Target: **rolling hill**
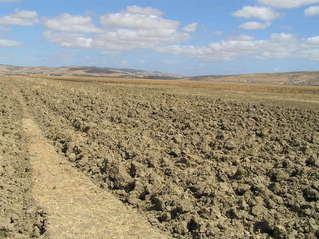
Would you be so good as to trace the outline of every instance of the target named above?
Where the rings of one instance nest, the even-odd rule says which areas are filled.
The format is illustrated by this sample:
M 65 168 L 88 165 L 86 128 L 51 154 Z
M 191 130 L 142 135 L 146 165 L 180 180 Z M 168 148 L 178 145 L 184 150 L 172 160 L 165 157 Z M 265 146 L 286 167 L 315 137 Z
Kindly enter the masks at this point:
M 133 79 L 176 80 L 195 81 L 204 82 L 227 83 L 261 84 L 284 85 L 319 86 L 319 71 L 306 71 L 296 72 L 274 73 L 242 74 L 236 75 L 213 75 L 191 76 L 186 76 L 175 74 L 157 72 L 150 72 L 136 69 L 116 68 L 105 67 L 85 66 L 74 66 L 58 67 L 54 68 L 50 67 L 28 67 L 5 65 L 0 65 L 0 75 L 46 76 L 59 77 L 59 76 L 74 77 L 106 78 Z

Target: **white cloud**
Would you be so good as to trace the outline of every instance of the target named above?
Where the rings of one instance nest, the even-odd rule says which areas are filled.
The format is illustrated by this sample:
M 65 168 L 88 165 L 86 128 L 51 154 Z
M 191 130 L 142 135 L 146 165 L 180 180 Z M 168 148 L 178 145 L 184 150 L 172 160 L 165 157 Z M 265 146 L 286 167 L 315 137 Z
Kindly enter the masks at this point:
M 296 40 L 295 35 L 287 33 L 275 33 L 271 34 L 271 39 L 274 40 L 283 41 Z
M 92 46 L 92 38 L 86 37 L 80 34 L 66 33 L 56 33 L 49 31 L 48 31 L 44 33 L 45 38 L 54 43 L 61 45 L 62 47 L 73 48 L 91 48 Z
M 312 16 L 319 15 L 319 6 L 312 6 L 304 10 L 304 14 L 307 16 Z
M 197 30 L 198 24 L 199 23 L 193 23 L 191 24 L 190 24 L 184 27 L 183 30 L 187 32 L 195 32 Z
M 254 39 L 254 37 L 247 35 L 242 34 L 242 35 L 233 36 L 232 39 L 233 40 L 246 41 L 250 41 Z
M 264 29 L 270 26 L 272 24 L 269 22 L 261 22 L 252 21 L 244 23 L 239 26 L 241 29 L 250 30 L 257 30 Z
M 243 8 L 237 11 L 233 14 L 233 16 L 247 18 L 256 18 L 267 21 L 275 19 L 279 17 L 281 15 L 270 8 L 266 7 L 250 6 L 244 6 Z
M 20 10 L 21 11 L 17 11 L 13 14 L 5 16 L 0 18 L 0 24 L 15 25 L 20 25 L 25 26 L 32 25 L 38 23 L 38 15 L 36 11 L 32 11 Z
M 96 48 L 100 48 L 112 50 L 112 49 L 119 50 L 125 50 L 141 48 L 152 48 L 157 45 L 165 43 L 180 42 L 186 40 L 188 37 L 188 35 L 184 33 L 180 33 L 169 29 L 156 29 L 150 30 L 140 29 L 136 30 L 128 29 L 117 29 L 117 30 L 105 32 L 104 34 L 100 34 L 94 38 L 94 43 Z
M 0 2 L 20 2 L 22 0 L 0 0 Z
M 154 8 L 148 7 L 141 7 L 134 5 L 132 6 L 128 6 L 126 11 L 130 13 L 137 14 L 150 15 L 157 16 L 161 16 L 164 14 L 159 10 Z
M 319 60 L 319 36 L 303 39 L 298 39 L 295 35 L 284 33 L 280 33 L 276 34 L 272 34 L 268 40 L 231 40 L 214 42 L 205 46 L 181 45 L 176 45 L 156 48 L 160 52 L 167 53 L 171 53 L 179 55 L 184 55 L 192 57 L 197 57 L 215 60 L 231 60 L 240 57 L 250 57 L 262 59 L 287 58 L 299 58 L 304 59 Z
M 319 3 L 319 0 L 257 0 L 258 2 L 258 3 L 273 7 L 280 8 L 296 8 L 316 3 Z
M 161 12 L 155 9 L 149 8 L 144 8 L 133 6 L 134 11 L 132 11 L 132 6 L 129 6 L 125 11 L 118 13 L 107 14 L 100 17 L 101 24 L 108 26 L 115 27 L 135 28 L 138 29 L 175 29 L 179 26 L 179 22 L 163 18 L 156 13 L 156 11 Z
M 9 31 L 10 29 L 6 26 L 0 25 L 0 31 Z
M 312 37 L 307 39 L 307 40 L 310 44 L 319 45 L 319 36 L 315 36 L 317 37 Z
M 45 19 L 43 24 L 49 29 L 51 30 L 66 31 L 71 32 L 92 33 L 102 32 L 102 30 L 93 25 L 92 20 L 90 17 L 86 16 L 78 16 L 67 14 L 63 14 L 63 15 L 50 19 Z
M 319 49 L 306 49 L 308 50 L 303 50 L 305 51 L 301 52 L 302 55 L 301 56 L 306 59 L 310 59 L 312 60 L 319 61 Z
M 89 31 L 92 27 L 90 18 L 77 16 L 76 20 L 72 17 L 70 21 L 66 20 L 71 16 L 56 19 L 49 25 L 47 21 L 45 24 L 50 30 L 58 30 L 64 32 L 49 31 L 45 33 L 45 38 L 50 41 L 65 47 L 82 48 L 80 47 L 107 50 L 122 51 L 136 49 L 154 48 L 164 44 L 170 44 L 184 41 L 190 37 L 188 33 L 179 30 L 179 22 L 160 17 L 164 14 L 159 10 L 148 7 L 144 8 L 136 6 L 129 6 L 125 11 L 117 13 L 108 14 L 101 17 L 101 24 L 108 26 L 112 26 L 96 31 Z M 78 34 L 69 34 L 75 32 Z M 64 24 L 60 23 L 67 22 Z
M 212 34 L 219 36 L 225 35 L 224 34 L 224 32 L 222 31 L 216 31 Z
M 188 36 L 186 33 L 173 32 L 169 30 L 158 29 L 150 30 L 141 29 L 137 30 L 127 29 L 118 29 L 111 31 L 106 31 L 103 33 L 95 35 L 91 37 L 87 37 L 83 35 L 79 34 L 62 33 L 54 32 L 48 32 L 44 35 L 48 40 L 64 47 L 81 48 L 91 48 L 121 51 L 136 49 L 151 48 L 161 44 L 166 43 L 180 42 L 186 40 Z
M 0 47 L 14 47 L 22 45 L 22 43 L 15 41 L 10 40 L 0 39 Z

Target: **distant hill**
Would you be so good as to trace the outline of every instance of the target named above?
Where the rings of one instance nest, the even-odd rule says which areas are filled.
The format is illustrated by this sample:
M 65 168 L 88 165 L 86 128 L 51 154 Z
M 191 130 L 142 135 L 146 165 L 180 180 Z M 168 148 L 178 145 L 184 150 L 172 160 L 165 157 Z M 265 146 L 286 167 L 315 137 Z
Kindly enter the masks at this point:
M 176 79 L 174 80 L 185 78 L 185 77 L 180 75 L 157 72 L 149 72 L 141 70 L 135 69 L 121 69 L 105 67 L 83 66 L 84 67 L 75 66 L 57 67 L 55 68 L 39 66 L 41 67 L 27 67 L 4 65 L 0 65 L 0 74 L 13 75 L 34 75 L 57 76 L 64 76 L 87 77 L 115 78 L 130 78 L 153 79 Z
M 4 65 L 0 65 L 0 75 L 29 75 L 60 76 L 88 77 L 105 78 L 124 78 L 131 79 L 129 78 L 146 79 L 175 80 L 200 81 L 222 83 L 235 83 L 258 84 L 287 85 L 318 86 L 319 86 L 319 71 L 288 72 L 284 73 L 268 73 L 252 74 L 230 75 L 208 75 L 187 77 L 181 75 L 157 72 L 148 72 L 143 70 L 120 68 L 101 67 L 89 66 L 74 66 L 58 67 L 54 68 L 41 66 L 39 67 L 27 67 Z
M 212 75 L 196 76 L 187 78 L 187 80 L 196 81 L 216 82 L 221 83 L 237 83 L 258 84 L 262 84 L 285 85 L 292 85 L 315 86 L 319 86 L 319 71 L 305 71 L 303 72 L 298 72 L 276 73 L 267 73 L 253 74 L 231 75 Z

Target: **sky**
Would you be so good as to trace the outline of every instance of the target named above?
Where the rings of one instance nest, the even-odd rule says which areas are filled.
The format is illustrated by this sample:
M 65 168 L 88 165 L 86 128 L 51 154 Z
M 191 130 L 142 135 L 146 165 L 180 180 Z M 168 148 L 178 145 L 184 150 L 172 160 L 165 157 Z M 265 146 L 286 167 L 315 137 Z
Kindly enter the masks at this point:
M 115 1 L 95 0 L 57 0 L 53 1 L 33 0 L 0 0 L 0 64 L 28 66 L 49 66 L 53 67 L 74 65 L 125 68 L 132 68 L 189 75 L 205 75 L 236 74 L 266 72 L 279 72 L 319 70 L 319 0 L 156 0 L 119 0 Z

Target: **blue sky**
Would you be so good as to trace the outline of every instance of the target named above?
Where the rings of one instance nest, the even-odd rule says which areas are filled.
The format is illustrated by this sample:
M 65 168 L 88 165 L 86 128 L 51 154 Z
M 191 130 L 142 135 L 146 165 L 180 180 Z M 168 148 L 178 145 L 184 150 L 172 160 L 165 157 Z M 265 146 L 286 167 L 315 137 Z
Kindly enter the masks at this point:
M 63 66 L 67 65 L 119 67 L 134 68 L 191 75 L 206 74 L 225 74 L 314 70 L 319 70 L 319 0 L 182 0 L 122 0 L 114 1 L 94 0 L 86 1 L 82 0 L 54 1 L 32 0 L 0 0 L 0 64 L 32 66 Z

